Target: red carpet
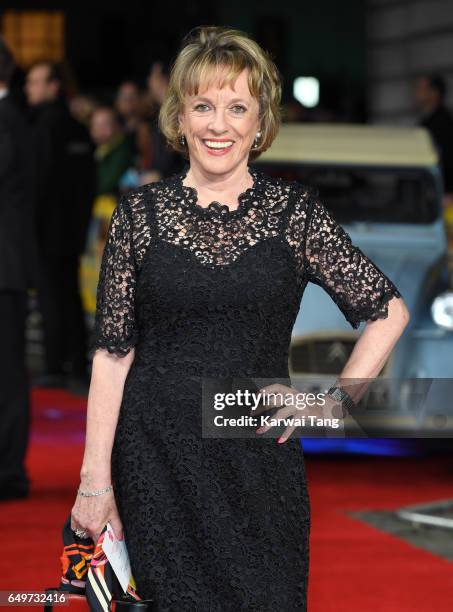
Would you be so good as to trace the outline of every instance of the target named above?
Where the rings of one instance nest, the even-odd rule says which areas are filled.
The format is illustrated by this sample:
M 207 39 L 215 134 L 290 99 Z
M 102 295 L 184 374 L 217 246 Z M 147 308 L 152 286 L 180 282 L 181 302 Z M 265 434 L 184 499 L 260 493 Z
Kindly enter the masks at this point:
M 389 510 L 403 505 L 453 497 L 453 458 L 444 456 L 431 458 L 378 458 L 361 456 L 328 458 L 306 456 L 312 508 L 311 562 L 309 588 L 309 612 L 428 612 L 451 612 L 453 599 L 453 563 L 413 546 L 346 515 L 348 511 L 375 510 Z M 83 450 L 85 400 L 60 391 L 34 390 L 33 395 L 33 417 L 32 436 L 27 462 L 33 484 L 31 497 L 27 500 L 0 503 L 0 532 L 2 536 L 2 554 L 0 560 L 0 590 L 41 590 L 45 587 L 58 585 L 60 576 L 61 531 L 64 521 L 74 502 Z
M 335 460 L 307 460 L 312 507 L 311 570 L 309 592 L 309 612 L 391 612 L 446 612 L 452 609 L 453 595 L 453 563 L 413 546 L 394 536 L 385 533 L 358 520 L 346 516 L 345 512 L 359 510 L 391 510 L 402 505 L 419 503 L 453 497 L 453 460 L 439 457 L 433 459 L 341 457 Z

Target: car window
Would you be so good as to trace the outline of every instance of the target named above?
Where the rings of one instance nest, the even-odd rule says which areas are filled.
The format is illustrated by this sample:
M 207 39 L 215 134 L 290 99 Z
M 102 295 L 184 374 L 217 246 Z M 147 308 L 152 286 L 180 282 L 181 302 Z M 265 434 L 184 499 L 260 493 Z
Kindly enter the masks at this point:
M 269 175 L 291 180 L 296 180 L 319 189 L 320 198 L 340 223 L 365 222 L 426 224 L 431 223 L 439 216 L 440 210 L 434 175 L 423 169 L 400 169 L 344 167 L 308 166 L 303 167 L 263 164 L 262 169 Z

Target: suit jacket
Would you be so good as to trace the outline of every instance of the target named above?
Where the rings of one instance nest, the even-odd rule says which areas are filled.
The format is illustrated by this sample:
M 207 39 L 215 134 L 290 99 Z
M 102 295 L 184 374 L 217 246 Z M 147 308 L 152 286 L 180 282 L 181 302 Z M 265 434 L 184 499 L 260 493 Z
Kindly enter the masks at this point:
M 0 100 L 0 290 L 25 290 L 36 287 L 37 278 L 36 259 L 36 244 L 33 221 L 34 205 L 32 186 L 30 147 L 30 137 L 25 119 L 8 96 Z
M 453 191 L 453 116 L 445 106 L 441 105 L 430 114 L 421 120 L 420 124 L 428 129 L 438 149 L 440 156 L 441 167 L 444 180 L 445 189 L 448 193 Z
M 32 143 L 34 178 L 34 187 L 36 195 L 36 224 L 38 241 L 40 252 L 55 255 L 80 255 L 83 251 L 95 193 L 95 165 L 93 147 L 87 129 L 72 117 L 63 101 L 45 102 L 32 109 Z

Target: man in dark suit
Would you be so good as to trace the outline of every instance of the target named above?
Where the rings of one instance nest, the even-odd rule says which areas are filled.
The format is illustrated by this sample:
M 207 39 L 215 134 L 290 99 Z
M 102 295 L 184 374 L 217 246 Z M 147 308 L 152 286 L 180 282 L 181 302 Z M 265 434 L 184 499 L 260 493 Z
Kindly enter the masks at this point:
M 25 329 L 28 299 L 28 289 L 36 286 L 36 256 L 33 223 L 32 177 L 29 152 L 30 140 L 25 120 L 13 103 L 8 88 L 14 69 L 13 57 L 0 37 L 0 328 L 1 346 L 0 369 L 0 500 L 25 497 L 29 490 L 29 481 L 24 464 L 29 434 L 29 388 L 25 354 Z
M 426 127 L 430 133 L 435 144 L 439 152 L 444 182 L 445 190 L 448 194 L 453 192 L 453 117 L 450 111 L 445 107 L 445 101 L 447 90 L 445 80 L 439 75 L 424 75 L 419 77 L 416 84 L 415 95 L 416 103 L 422 115 L 419 125 Z
M 31 110 L 33 140 L 32 145 L 36 199 L 36 220 L 39 254 L 39 301 L 42 318 L 46 359 L 46 373 L 38 383 L 56 386 L 64 385 L 68 377 L 87 383 L 87 354 L 86 329 L 79 288 L 79 259 L 84 250 L 86 237 L 95 190 L 95 168 L 92 144 L 87 129 L 71 116 L 62 94 L 62 75 L 58 66 L 48 62 L 39 62 L 30 68 L 27 74 L 25 90 Z

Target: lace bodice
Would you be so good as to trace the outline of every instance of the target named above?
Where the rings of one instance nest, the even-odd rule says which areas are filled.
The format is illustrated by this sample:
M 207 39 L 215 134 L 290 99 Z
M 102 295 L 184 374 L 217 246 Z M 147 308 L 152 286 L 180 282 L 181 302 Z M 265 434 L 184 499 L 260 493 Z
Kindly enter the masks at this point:
M 350 236 L 335 220 L 320 200 L 317 190 L 298 183 L 271 178 L 257 169 L 249 168 L 254 185 L 239 196 L 237 209 L 231 209 L 225 204 L 214 202 L 205 207 L 198 204 L 196 190 L 183 184 L 187 169 L 170 178 L 134 190 L 123 196 L 113 213 L 102 260 L 97 293 L 97 304 L 92 349 L 103 348 L 123 356 L 139 341 L 147 317 L 139 312 L 144 305 L 140 287 L 147 282 L 143 277 L 145 266 L 154 266 L 154 276 L 165 277 L 167 263 L 182 254 L 186 273 L 196 267 L 198 280 L 197 291 L 209 291 L 208 284 L 203 286 L 203 270 L 221 270 L 240 265 L 248 254 L 259 255 L 261 249 L 279 248 L 285 252 L 285 265 L 291 267 L 294 278 L 294 297 L 298 307 L 307 283 L 312 282 L 324 288 L 341 310 L 352 327 L 357 328 L 360 322 L 388 317 L 388 300 L 393 296 L 402 297 L 396 287 L 360 249 L 352 243 Z M 271 283 L 271 269 L 260 272 L 260 283 L 266 284 L 266 275 Z M 157 245 L 164 249 L 153 261 Z M 263 261 L 263 265 L 272 267 L 272 260 Z

